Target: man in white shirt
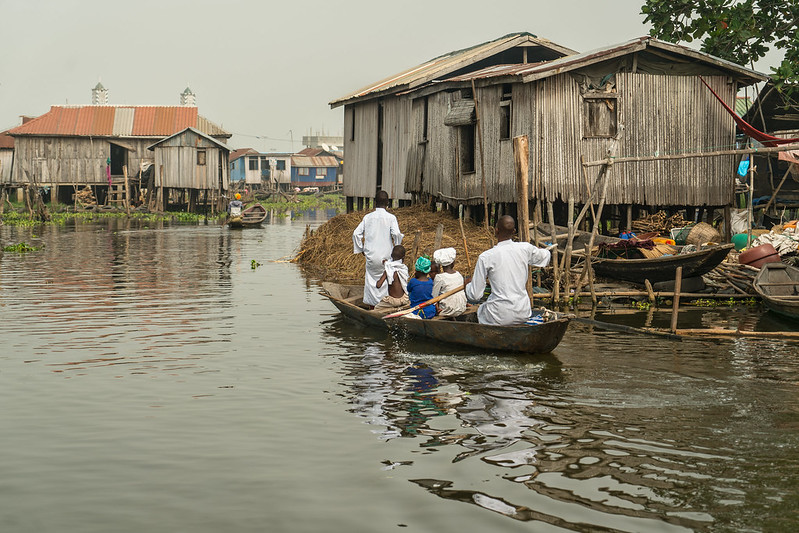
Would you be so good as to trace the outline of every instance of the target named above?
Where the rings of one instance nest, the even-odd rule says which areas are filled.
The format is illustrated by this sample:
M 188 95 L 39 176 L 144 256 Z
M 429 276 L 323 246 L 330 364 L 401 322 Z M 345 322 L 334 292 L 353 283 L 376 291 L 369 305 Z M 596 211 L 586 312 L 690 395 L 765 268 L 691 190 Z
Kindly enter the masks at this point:
M 515 220 L 508 215 L 500 217 L 495 227 L 495 234 L 498 244 L 480 254 L 471 280 L 465 290 L 467 299 L 475 304 L 482 298 L 486 285 L 486 279 L 490 282 L 491 292 L 486 302 L 480 305 L 477 312 L 479 323 L 491 325 L 515 325 L 524 324 L 531 315 L 530 299 L 526 291 L 527 278 L 529 274 L 529 266 L 544 267 L 549 263 L 551 255 L 548 249 L 541 249 L 527 242 L 515 242 L 511 240 L 515 232 Z
M 363 253 L 366 259 L 366 266 L 363 302 L 373 308 L 384 297 L 388 294 L 388 284 L 383 284 L 380 288 L 376 288 L 376 282 L 382 275 L 384 271 L 383 260 L 391 258 L 391 254 L 394 246 L 401 244 L 404 235 L 400 232 L 396 217 L 386 211 L 389 201 L 388 193 L 381 190 L 375 196 L 375 210 L 365 216 L 353 233 L 353 253 Z

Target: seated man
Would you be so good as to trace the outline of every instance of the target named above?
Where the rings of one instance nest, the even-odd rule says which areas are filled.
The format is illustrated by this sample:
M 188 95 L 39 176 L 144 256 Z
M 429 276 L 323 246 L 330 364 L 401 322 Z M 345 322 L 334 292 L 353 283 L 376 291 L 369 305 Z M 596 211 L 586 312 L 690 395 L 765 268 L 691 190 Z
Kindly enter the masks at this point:
M 235 199 L 230 202 L 227 209 L 229 216 L 234 217 L 240 216 L 242 210 L 243 204 L 241 201 L 241 195 L 238 193 L 235 194 Z
M 470 302 L 477 303 L 483 296 L 487 280 L 491 286 L 491 292 L 486 302 L 478 308 L 478 320 L 480 324 L 497 325 L 523 325 L 531 315 L 531 305 L 526 286 L 530 266 L 543 267 L 549 263 L 551 255 L 548 249 L 541 249 L 528 242 L 515 242 L 511 240 L 515 232 L 515 222 L 512 217 L 505 215 L 498 220 L 494 230 L 498 243 L 492 248 L 483 252 L 478 259 L 472 279 L 467 285 L 465 290 L 467 298 Z

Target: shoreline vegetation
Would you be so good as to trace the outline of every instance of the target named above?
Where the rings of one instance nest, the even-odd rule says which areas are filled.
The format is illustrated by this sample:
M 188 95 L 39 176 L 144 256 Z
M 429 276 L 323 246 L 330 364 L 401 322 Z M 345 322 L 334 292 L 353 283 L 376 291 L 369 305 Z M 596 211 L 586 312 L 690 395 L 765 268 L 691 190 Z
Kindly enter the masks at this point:
M 32 215 L 27 212 L 24 202 L 8 202 L 0 220 L 0 225 L 17 226 L 63 225 L 69 222 L 86 222 L 114 218 L 125 218 L 147 222 L 155 222 L 160 221 L 180 223 L 194 223 L 209 222 L 223 224 L 226 218 L 226 212 L 212 213 L 193 213 L 182 211 L 151 212 L 147 210 L 133 209 L 128 215 L 123 207 L 89 205 L 85 206 L 79 205 L 76 212 L 74 205 L 60 204 L 54 206 L 46 203 L 48 220 L 42 220 L 36 213 Z M 344 200 L 340 194 L 312 195 L 274 199 L 260 199 L 256 196 L 249 196 L 244 207 L 258 202 L 268 211 L 274 212 L 274 216 L 281 218 L 291 216 L 298 212 L 317 209 L 333 209 L 339 212 L 344 210 Z

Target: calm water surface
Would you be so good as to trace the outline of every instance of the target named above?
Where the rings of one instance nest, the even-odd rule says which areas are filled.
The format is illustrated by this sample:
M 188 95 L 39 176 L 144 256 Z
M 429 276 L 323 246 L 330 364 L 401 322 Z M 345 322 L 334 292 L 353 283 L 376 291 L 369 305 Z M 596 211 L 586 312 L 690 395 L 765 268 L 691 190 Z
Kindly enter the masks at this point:
M 318 218 L 278 219 L 260 229 L 233 231 L 217 226 L 141 226 L 118 220 L 64 227 L 0 228 L 0 244 L 45 244 L 43 251 L 0 256 L 0 532 L 149 532 L 616 531 L 795 531 L 799 526 L 799 354 L 795 345 L 759 340 L 679 342 L 590 330 L 574 323 L 557 351 L 547 356 L 509 356 L 394 338 L 343 322 L 312 279 L 284 259 L 295 251 L 307 224 L 321 224 Z M 757 310 L 721 310 L 685 320 L 718 324 L 765 322 L 764 328 L 781 329 Z

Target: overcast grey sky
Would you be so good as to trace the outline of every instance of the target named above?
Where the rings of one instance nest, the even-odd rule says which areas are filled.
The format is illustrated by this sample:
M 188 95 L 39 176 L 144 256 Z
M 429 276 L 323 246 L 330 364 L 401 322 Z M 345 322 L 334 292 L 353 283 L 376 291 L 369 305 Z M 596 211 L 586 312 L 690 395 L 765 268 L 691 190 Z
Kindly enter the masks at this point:
M 0 56 L 0 130 L 18 125 L 20 115 L 41 115 L 52 105 L 90 105 L 91 90 L 100 78 L 113 105 L 179 105 L 179 94 L 188 85 L 196 93 L 199 113 L 233 133 L 232 148 L 252 147 L 258 150 L 300 150 L 302 136 L 314 131 L 340 136 L 343 129 L 343 109 L 329 110 L 328 102 L 363 86 L 447 52 L 491 40 L 512 32 L 527 31 L 582 52 L 648 34 L 639 9 L 644 0 L 616 0 L 607 3 L 588 0 L 510 0 L 503 2 L 460 0 L 456 2 L 438 0 L 391 2 L 357 0 L 323 1 L 285 1 L 137 0 L 130 2 L 87 0 L 0 0 L 0 30 L 5 50 Z M 768 63 L 755 66 L 767 72 Z

